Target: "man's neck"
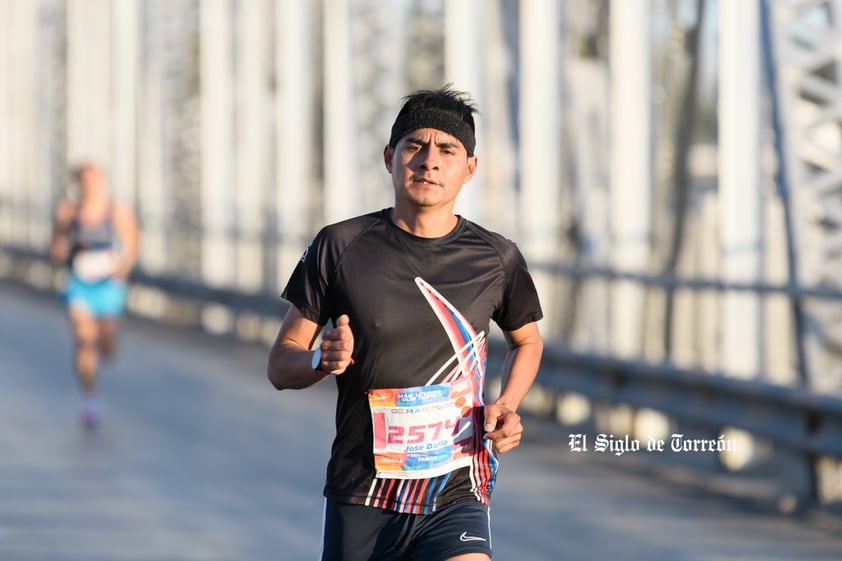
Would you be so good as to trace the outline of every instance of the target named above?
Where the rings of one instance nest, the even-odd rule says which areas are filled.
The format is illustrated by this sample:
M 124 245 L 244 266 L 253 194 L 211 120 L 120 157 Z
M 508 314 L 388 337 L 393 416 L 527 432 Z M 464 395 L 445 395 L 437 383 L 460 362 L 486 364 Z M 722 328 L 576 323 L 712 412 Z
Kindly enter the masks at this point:
M 416 212 L 410 213 L 402 212 L 396 208 L 392 208 L 390 216 L 394 224 L 400 228 L 418 237 L 425 238 L 438 238 L 446 235 L 452 231 L 456 226 L 458 222 L 458 217 L 451 212 Z
M 108 214 L 111 204 L 110 197 L 106 194 L 97 194 L 87 197 L 83 197 L 78 206 L 80 217 L 85 221 L 97 221 L 102 217 Z

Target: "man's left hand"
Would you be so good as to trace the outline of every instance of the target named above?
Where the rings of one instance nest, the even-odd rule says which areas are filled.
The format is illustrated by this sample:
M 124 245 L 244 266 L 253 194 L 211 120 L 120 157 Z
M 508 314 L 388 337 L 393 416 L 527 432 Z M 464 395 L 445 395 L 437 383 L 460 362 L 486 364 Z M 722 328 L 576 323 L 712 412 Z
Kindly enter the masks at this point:
M 492 441 L 497 452 L 501 453 L 505 453 L 513 449 L 519 445 L 521 440 L 523 429 L 520 416 L 515 412 L 503 405 L 495 403 L 485 406 L 485 417 L 484 426 L 486 434 L 484 438 Z

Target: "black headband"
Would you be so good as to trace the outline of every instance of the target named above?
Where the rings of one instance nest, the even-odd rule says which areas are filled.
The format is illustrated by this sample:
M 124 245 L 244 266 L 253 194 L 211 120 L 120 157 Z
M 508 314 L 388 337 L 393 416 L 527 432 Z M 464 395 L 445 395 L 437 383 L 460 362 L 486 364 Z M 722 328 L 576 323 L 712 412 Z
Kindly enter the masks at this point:
M 476 141 L 474 133 L 466 123 L 453 114 L 433 108 L 418 108 L 398 116 L 392 127 L 389 145 L 394 147 L 400 139 L 415 130 L 426 128 L 436 129 L 452 135 L 462 143 L 469 156 L 473 156 Z

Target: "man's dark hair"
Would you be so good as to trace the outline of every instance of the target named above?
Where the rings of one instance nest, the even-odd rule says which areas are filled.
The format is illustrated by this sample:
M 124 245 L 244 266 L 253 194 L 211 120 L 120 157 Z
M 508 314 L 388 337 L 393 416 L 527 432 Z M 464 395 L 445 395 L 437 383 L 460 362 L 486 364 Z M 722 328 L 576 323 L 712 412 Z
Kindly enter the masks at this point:
M 460 140 L 466 149 L 469 156 L 473 155 L 475 144 L 475 125 L 473 114 L 478 111 L 468 93 L 454 90 L 450 83 L 437 90 L 423 90 L 417 91 L 403 98 L 403 104 L 392 127 L 389 145 L 395 147 L 400 138 L 412 131 L 421 128 L 435 128 L 448 133 Z

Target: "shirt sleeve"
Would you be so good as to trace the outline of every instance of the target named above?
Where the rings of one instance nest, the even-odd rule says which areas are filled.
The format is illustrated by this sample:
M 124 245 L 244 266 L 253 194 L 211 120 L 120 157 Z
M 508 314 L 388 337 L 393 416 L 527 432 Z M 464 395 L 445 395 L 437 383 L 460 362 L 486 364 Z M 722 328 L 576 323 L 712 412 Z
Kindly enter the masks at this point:
M 503 254 L 503 259 L 506 279 L 501 302 L 491 317 L 503 331 L 513 331 L 527 324 L 542 319 L 543 314 L 536 287 L 527 266 L 525 259 L 515 244 L 511 243 Z
M 281 296 L 295 306 L 304 317 L 321 325 L 325 325 L 331 316 L 330 311 L 328 270 L 330 258 L 327 254 L 327 232 L 323 229 L 313 240 L 297 264 Z

